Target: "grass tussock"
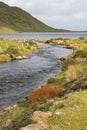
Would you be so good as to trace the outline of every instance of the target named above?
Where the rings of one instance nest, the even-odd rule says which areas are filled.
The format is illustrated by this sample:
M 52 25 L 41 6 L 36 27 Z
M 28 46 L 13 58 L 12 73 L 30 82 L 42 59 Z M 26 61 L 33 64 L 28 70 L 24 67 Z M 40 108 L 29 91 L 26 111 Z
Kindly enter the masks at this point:
M 55 97 L 59 97 L 63 95 L 65 90 L 61 85 L 59 85 L 55 87 L 49 86 L 48 85 L 34 90 L 33 90 L 29 93 L 28 100 L 30 103 L 37 103 L 38 102 L 39 103 L 47 100 L 48 99 L 54 98 Z
M 38 50 L 38 45 L 32 41 L 31 40 L 23 41 L 18 40 L 6 39 L 2 39 L 1 37 L 0 42 L 0 63 L 2 63 L 8 61 L 13 60 L 12 57 L 13 55 L 14 58 L 18 56 L 22 56 L 21 57 L 26 55 L 36 50 L 37 48 Z
M 66 81 L 68 82 L 76 79 L 80 77 L 78 76 L 80 76 L 84 73 L 87 68 L 87 66 L 85 64 L 84 66 L 79 64 L 74 64 L 76 65 L 72 65 L 68 66 L 68 68 L 65 72 Z

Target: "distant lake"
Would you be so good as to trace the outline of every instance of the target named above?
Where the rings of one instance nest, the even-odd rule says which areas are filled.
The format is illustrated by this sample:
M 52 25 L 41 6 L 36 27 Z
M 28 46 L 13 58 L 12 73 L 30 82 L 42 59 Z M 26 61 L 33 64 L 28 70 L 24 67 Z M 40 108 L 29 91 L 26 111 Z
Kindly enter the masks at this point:
M 26 33 L 12 34 L 2 34 L 1 32 L 0 37 L 0 38 L 4 38 L 8 39 L 6 38 L 19 39 L 38 39 L 39 38 L 44 39 L 48 40 L 46 39 L 57 38 L 61 37 L 64 38 L 76 38 L 83 37 L 87 38 L 87 32 L 54 32 L 56 33 L 52 32 L 29 32 L 31 33 Z

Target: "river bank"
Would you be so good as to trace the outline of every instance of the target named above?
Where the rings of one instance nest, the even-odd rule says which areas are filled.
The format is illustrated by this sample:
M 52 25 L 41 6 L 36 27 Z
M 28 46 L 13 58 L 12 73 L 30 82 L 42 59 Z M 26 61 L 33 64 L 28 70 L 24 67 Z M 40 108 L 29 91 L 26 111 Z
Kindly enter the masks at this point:
M 1 38 L 0 41 L 0 63 L 4 63 L 9 61 L 18 60 L 19 60 L 27 58 L 26 55 L 30 54 L 40 48 L 40 46 L 30 40 L 22 41 L 18 40 L 4 39 Z
M 14 106 L 9 107 L 2 112 L 1 113 L 1 129 L 3 130 L 4 128 L 7 130 L 11 129 L 16 130 L 24 126 L 28 126 L 25 128 L 23 128 L 23 130 L 29 128 L 32 130 L 36 127 L 37 129 L 41 128 L 43 130 L 43 129 L 50 130 L 52 129 L 57 130 L 59 129 L 64 130 L 68 130 L 72 129 L 77 130 L 82 129 L 86 130 L 87 126 L 87 115 L 86 117 L 87 109 L 87 100 L 86 102 L 87 94 L 87 67 L 87 39 L 79 38 L 81 39 L 53 39 L 48 43 L 55 44 L 60 44 L 74 49 L 73 53 L 66 58 L 64 56 L 62 59 L 62 72 L 54 77 L 49 79 L 46 85 L 38 89 L 39 93 L 38 97 L 34 94 L 38 92 L 37 90 L 32 90 L 27 98 L 27 99 L 17 105 L 12 105 Z M 59 88 L 60 88 L 57 94 L 57 96 L 54 90 L 58 89 Z M 49 91 L 49 85 L 52 89 L 53 87 L 52 92 Z M 50 92 L 52 96 L 48 96 L 49 92 Z M 45 98 L 41 95 L 42 91 Z M 43 91 L 43 87 L 45 87 L 45 91 Z M 27 124 L 33 124 L 32 126 Z M 60 98 L 58 97 L 63 96 Z M 54 95 L 52 93 L 53 91 Z M 30 99 L 35 99 L 33 100 Z
M 48 79 L 54 76 L 61 71 L 61 62 L 58 58 L 69 55 L 72 51 L 72 49 L 68 49 L 61 47 L 57 45 L 53 46 L 53 45 L 41 43 L 36 43 L 40 46 L 44 46 L 43 48 L 39 49 L 31 54 L 29 55 L 27 55 L 27 59 L 19 60 L 14 60 L 10 62 L 7 62 L 3 64 L 0 64 L 0 110 L 2 110 L 6 107 L 10 105 L 12 105 L 23 100 L 28 94 L 28 92 L 32 89 L 37 88 L 37 87 L 42 85 L 46 83 Z

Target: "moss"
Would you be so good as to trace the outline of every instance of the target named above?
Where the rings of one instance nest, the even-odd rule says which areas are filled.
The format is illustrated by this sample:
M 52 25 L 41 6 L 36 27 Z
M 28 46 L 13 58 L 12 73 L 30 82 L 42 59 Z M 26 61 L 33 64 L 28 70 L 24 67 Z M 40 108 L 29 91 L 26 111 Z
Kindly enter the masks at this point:
M 64 83 L 65 79 L 65 77 L 64 73 L 60 73 L 58 74 L 53 78 L 48 79 L 47 84 L 50 84 L 55 85 Z

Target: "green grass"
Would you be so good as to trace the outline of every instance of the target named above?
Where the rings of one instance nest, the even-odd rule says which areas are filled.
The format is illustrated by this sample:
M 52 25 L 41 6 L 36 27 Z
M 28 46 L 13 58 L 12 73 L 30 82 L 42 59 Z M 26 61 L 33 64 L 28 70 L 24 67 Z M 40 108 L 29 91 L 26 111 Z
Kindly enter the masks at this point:
M 64 73 L 60 72 L 62 73 L 57 74 L 55 77 L 48 79 L 47 84 L 55 85 L 64 83 L 65 79 L 65 77 Z
M 74 55 L 74 58 L 79 57 L 83 58 L 87 58 L 87 48 L 84 48 L 86 49 L 76 51 Z
M 82 75 L 87 72 L 86 69 L 87 71 L 87 45 L 86 43 L 87 39 L 85 38 L 73 39 L 65 38 L 67 39 L 61 38 L 57 38 L 55 39 L 51 39 L 46 41 L 46 43 L 50 43 L 54 45 L 54 44 L 63 45 L 67 47 L 65 48 L 69 47 L 74 49 L 73 50 L 72 54 L 71 54 L 66 58 L 63 60 L 62 61 L 62 72 L 63 70 L 62 74 L 58 74 L 58 75 L 54 77 L 49 79 L 47 83 L 50 84 L 54 84 L 52 85 L 59 84 L 63 84 L 67 82 L 70 82 L 78 78 Z
M 12 60 L 11 55 L 13 55 L 15 57 L 20 56 L 24 56 L 36 50 L 36 48 L 37 50 L 39 46 L 35 43 L 29 40 L 27 41 L 21 42 L 23 41 L 18 40 L 4 39 L 0 39 L 0 63 L 1 63 Z
M 0 114 L 1 117 L 0 122 L 0 130 L 17 130 L 22 127 L 30 124 L 35 123 L 32 119 L 31 117 L 32 117 L 33 112 L 37 110 L 44 111 L 48 111 L 49 108 L 52 104 L 52 102 L 48 101 L 47 103 L 43 104 L 30 104 L 26 101 L 22 101 L 22 102 L 18 104 L 8 108 L 1 113 Z
M 18 32 L 10 28 L 6 27 L 3 26 L 3 28 L 1 25 L 0 29 L 0 33 L 16 33 Z
M 60 99 L 61 102 L 57 105 L 55 105 L 51 106 L 49 110 L 54 113 L 56 112 L 54 111 L 57 111 L 62 112 L 58 115 L 55 114 L 48 119 L 47 122 L 50 128 L 53 128 L 53 130 L 87 130 L 87 99 L 86 101 L 87 97 L 87 90 L 79 92 L 76 92 L 72 94 L 66 99 L 62 100 Z
M 17 106 L 12 106 L 14 107 L 10 108 L 10 112 L 8 108 L 5 112 L 4 110 L 4 112 L 1 116 L 1 121 L 0 119 L 1 125 L 0 124 L 1 129 L 0 127 L 1 130 L 7 129 L 5 130 L 15 130 L 19 128 L 28 124 L 32 123 L 31 116 L 32 112 L 33 114 L 34 109 L 32 109 L 32 105 L 31 107 L 26 101 L 22 101 L 24 102 L 18 104 Z

